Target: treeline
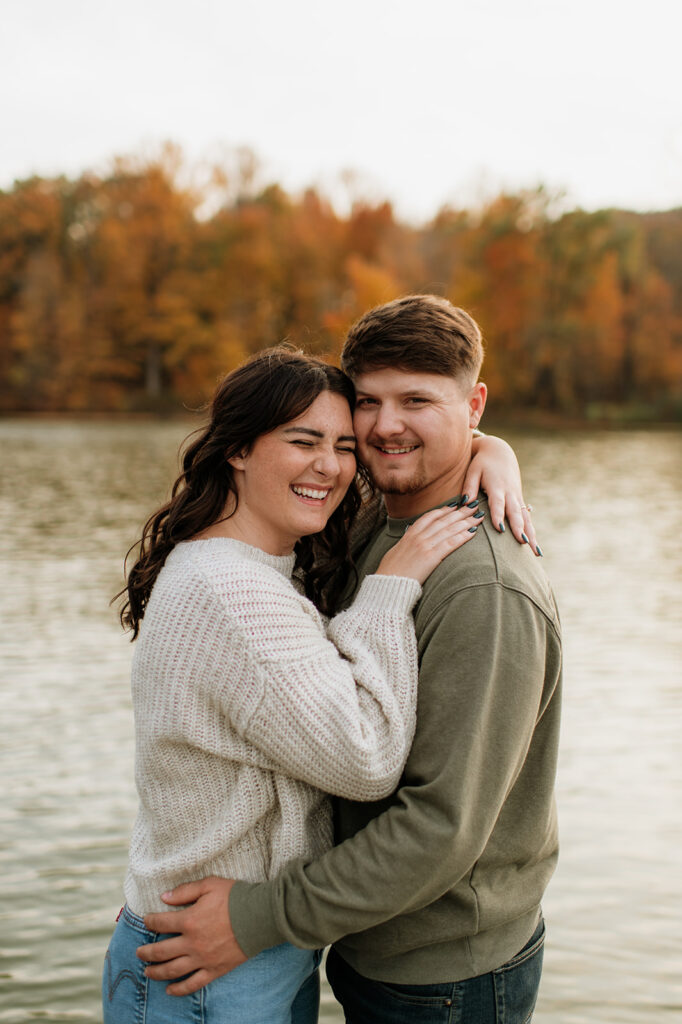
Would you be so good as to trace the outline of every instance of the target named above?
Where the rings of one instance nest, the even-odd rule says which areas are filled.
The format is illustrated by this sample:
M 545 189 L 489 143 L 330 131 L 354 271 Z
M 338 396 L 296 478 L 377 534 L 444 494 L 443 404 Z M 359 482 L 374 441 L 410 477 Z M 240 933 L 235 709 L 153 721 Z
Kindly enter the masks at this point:
M 389 203 L 356 201 L 344 217 L 315 189 L 294 197 L 275 184 L 258 186 L 251 161 L 243 156 L 230 170 L 216 168 L 197 185 L 176 150 L 168 149 L 153 160 L 118 159 L 107 175 L 21 181 L 0 195 L 0 409 L 4 411 L 176 410 L 203 402 L 219 376 L 257 349 L 285 340 L 336 359 L 348 324 L 371 306 L 411 291 L 434 291 L 467 308 L 482 323 L 487 351 L 484 372 L 498 410 L 544 410 L 570 416 L 593 416 L 618 411 L 655 419 L 682 416 L 682 209 L 644 215 L 618 210 L 557 212 L 555 201 L 542 190 L 498 197 L 479 210 L 444 208 L 430 223 L 417 227 L 398 222 Z

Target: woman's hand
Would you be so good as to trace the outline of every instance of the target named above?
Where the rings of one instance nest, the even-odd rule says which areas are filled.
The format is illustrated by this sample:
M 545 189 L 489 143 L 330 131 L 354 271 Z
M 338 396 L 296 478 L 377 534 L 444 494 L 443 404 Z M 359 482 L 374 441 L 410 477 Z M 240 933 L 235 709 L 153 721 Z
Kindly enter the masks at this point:
M 426 513 L 408 527 L 404 535 L 382 559 L 376 571 L 380 575 L 392 575 L 414 578 L 421 584 L 445 557 L 473 538 L 483 515 L 478 509 L 465 507 L 458 509 L 446 506 Z
M 480 436 L 473 439 L 473 457 L 468 469 L 463 486 L 463 493 L 474 499 L 481 488 L 487 494 L 490 513 L 493 525 L 500 532 L 504 532 L 504 518 L 508 521 L 512 532 L 519 543 L 528 543 L 537 556 L 541 556 L 542 552 L 538 545 L 530 514 L 530 507 L 524 502 L 520 471 L 516 456 L 510 445 L 502 439 L 492 436 Z

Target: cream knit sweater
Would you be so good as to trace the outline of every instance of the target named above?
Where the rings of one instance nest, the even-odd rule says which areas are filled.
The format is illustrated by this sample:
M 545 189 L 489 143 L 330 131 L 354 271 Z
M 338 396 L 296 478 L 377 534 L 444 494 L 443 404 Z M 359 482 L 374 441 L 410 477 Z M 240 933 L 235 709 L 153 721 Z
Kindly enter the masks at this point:
M 142 624 L 133 661 L 132 685 L 136 730 L 136 779 L 140 803 L 132 838 L 124 896 L 135 914 L 167 909 L 159 894 L 176 885 L 212 874 L 252 881 L 268 880 L 293 857 L 315 858 L 332 845 L 329 793 L 357 800 L 376 800 L 394 791 L 414 733 L 417 672 L 416 645 L 411 611 L 422 590 L 415 580 L 390 576 L 369 576 L 350 608 L 327 623 L 290 581 L 295 556 L 274 556 L 233 539 L 214 538 L 181 543 L 172 551 L 156 581 Z

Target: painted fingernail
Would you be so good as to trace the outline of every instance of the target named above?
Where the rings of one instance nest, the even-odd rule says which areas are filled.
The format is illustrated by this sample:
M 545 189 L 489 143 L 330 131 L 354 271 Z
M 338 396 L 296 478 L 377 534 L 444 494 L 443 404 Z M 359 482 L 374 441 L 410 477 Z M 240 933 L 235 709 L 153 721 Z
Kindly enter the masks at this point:
M 469 528 L 468 532 L 470 533 L 474 533 L 477 531 L 478 527 L 478 525 Z
M 478 499 L 476 499 L 469 502 L 467 503 L 467 507 L 472 508 L 476 507 L 479 503 Z
M 525 543 L 529 543 L 529 542 L 528 538 L 524 532 L 521 533 L 522 538 Z
M 475 511 L 473 518 L 481 518 L 485 515 L 485 511 L 480 510 L 476 512 Z
M 467 501 L 468 500 L 468 496 L 467 494 L 463 494 L 460 500 L 460 504 L 464 505 Z
M 456 509 L 459 508 L 460 502 L 460 498 L 456 498 L 446 503 L 447 507 L 452 507 Z
M 503 522 L 500 522 L 499 525 L 499 529 L 501 533 L 505 533 L 506 532 L 505 527 Z
M 537 554 L 541 557 L 543 557 L 543 553 L 539 545 L 536 544 L 536 550 Z

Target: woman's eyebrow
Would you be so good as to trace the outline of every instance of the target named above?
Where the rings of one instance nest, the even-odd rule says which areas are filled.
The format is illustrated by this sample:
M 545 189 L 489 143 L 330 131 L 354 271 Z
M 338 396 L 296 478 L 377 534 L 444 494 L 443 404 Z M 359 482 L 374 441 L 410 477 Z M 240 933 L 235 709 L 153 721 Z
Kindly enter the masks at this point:
M 322 432 L 309 428 L 295 426 L 284 429 L 283 433 L 301 433 L 323 439 L 324 435 Z
M 290 427 L 284 429 L 283 433 L 287 434 L 292 433 L 302 433 L 314 437 L 322 439 L 325 436 L 323 432 L 304 427 Z M 356 437 L 353 435 L 340 435 L 336 440 L 356 442 Z

